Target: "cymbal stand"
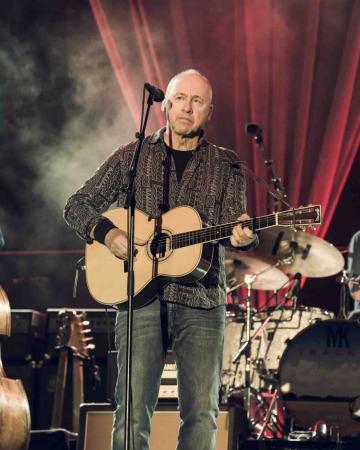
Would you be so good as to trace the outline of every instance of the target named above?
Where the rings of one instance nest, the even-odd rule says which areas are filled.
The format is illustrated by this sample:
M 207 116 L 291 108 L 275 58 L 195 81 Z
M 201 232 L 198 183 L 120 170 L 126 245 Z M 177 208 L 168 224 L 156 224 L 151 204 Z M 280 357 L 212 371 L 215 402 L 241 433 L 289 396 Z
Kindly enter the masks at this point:
M 251 330 L 253 322 L 253 318 L 251 304 L 252 290 L 252 286 L 258 275 L 269 270 L 273 267 L 279 265 L 281 261 L 277 261 L 276 263 L 265 269 L 257 274 L 246 274 L 244 278 L 244 282 L 238 286 L 230 289 L 233 290 L 245 284 L 247 286 L 246 307 L 246 326 L 245 341 L 241 345 L 237 353 L 231 362 L 235 364 L 238 363 L 242 354 L 244 354 L 246 359 L 245 368 L 245 384 L 244 388 L 245 392 L 245 402 L 246 416 L 249 424 L 252 424 L 251 395 L 254 390 L 251 386 L 252 356 L 251 348 L 252 342 L 266 326 L 271 318 L 270 314 L 261 324 L 252 337 L 251 334 Z M 262 434 L 270 419 L 273 408 L 273 402 L 271 402 L 271 408 L 268 409 L 266 416 L 266 420 L 262 430 Z
M 337 319 L 345 319 L 348 317 L 349 311 L 349 300 L 347 291 L 347 287 L 346 287 L 349 281 L 349 279 L 347 275 L 345 270 L 343 270 L 336 279 L 337 282 L 341 285 L 340 288 L 340 305 Z
M 257 336 L 270 320 L 269 316 L 261 325 L 253 336 L 250 336 L 252 323 L 252 314 L 251 301 L 252 285 L 259 274 L 246 274 L 244 280 L 247 287 L 246 308 L 246 340 L 241 346 L 237 354 L 232 362 L 237 363 L 242 353 L 244 353 L 246 358 L 245 371 L 245 384 L 244 388 L 245 394 L 245 402 L 246 416 L 250 427 L 254 427 L 254 417 L 252 417 L 251 400 L 252 393 L 257 393 L 257 390 L 251 387 L 251 377 L 252 359 L 251 348 L 252 340 Z M 261 431 L 261 435 L 263 433 L 270 420 L 271 414 L 272 414 L 275 397 L 271 403 L 271 407 L 267 410 L 263 427 Z
M 252 281 L 255 281 L 256 277 L 282 265 L 283 264 L 282 259 L 280 259 L 275 262 L 276 263 L 270 264 L 264 269 L 254 274 L 249 274 L 250 277 L 251 276 L 255 276 L 255 279 Z M 244 277 L 244 281 L 226 289 L 226 294 L 229 294 L 243 286 L 247 284 Z M 288 282 L 288 281 L 280 288 L 282 289 Z M 244 275 L 247 276 L 249 276 L 248 275 Z
M 226 292 L 229 293 L 245 285 L 247 286 L 246 307 L 245 313 L 246 315 L 246 334 L 245 341 L 241 345 L 237 353 L 231 362 L 234 364 L 238 363 L 241 355 L 245 350 L 251 354 L 251 341 L 261 332 L 268 322 L 269 321 L 265 319 L 261 325 L 256 331 L 254 335 L 251 338 L 250 336 L 252 321 L 251 296 L 252 289 L 252 285 L 258 276 L 263 274 L 275 267 L 277 267 L 281 264 L 281 260 L 277 260 L 274 264 L 270 265 L 261 271 L 255 274 L 246 274 L 244 278 L 244 282 L 237 284 L 239 285 L 234 286 Z M 281 288 L 285 287 L 289 281 L 287 281 Z
M 246 334 L 245 341 L 239 350 L 238 354 L 239 358 L 241 354 L 244 350 L 245 352 L 246 361 L 245 368 L 245 391 L 246 395 L 245 404 L 247 418 L 250 422 L 251 416 L 251 367 L 252 363 L 251 348 L 251 339 L 250 332 L 251 334 L 252 317 L 251 300 L 252 284 L 256 279 L 257 275 L 246 274 L 244 280 L 247 287 L 246 308 Z

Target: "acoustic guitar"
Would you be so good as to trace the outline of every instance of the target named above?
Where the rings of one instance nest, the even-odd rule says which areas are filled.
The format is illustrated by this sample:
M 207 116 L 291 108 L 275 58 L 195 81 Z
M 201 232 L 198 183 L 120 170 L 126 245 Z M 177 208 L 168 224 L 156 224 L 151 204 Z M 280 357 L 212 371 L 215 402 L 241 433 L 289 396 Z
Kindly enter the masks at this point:
M 167 212 L 158 218 L 152 219 L 141 211 L 136 210 L 135 217 L 135 236 L 147 241 L 145 245 L 136 246 L 137 252 L 134 264 L 134 308 L 139 308 L 151 302 L 159 291 L 168 283 L 176 281 L 183 283 L 190 283 L 203 278 L 210 268 L 213 255 L 214 246 L 210 243 L 229 238 L 235 225 L 240 223 L 237 221 L 220 225 L 202 227 L 202 222 L 199 214 L 195 209 L 189 206 L 181 206 Z M 86 245 L 86 279 L 88 288 L 93 298 L 100 303 L 111 305 L 127 302 L 127 262 L 115 257 L 104 245 L 95 241 Z M 241 223 L 255 231 L 259 231 L 263 229 L 275 226 L 293 227 L 298 226 L 311 226 L 321 224 L 321 205 L 298 208 L 263 216 L 253 218 Z M 120 208 L 115 208 L 104 213 L 103 216 L 108 218 L 120 229 L 127 230 L 127 210 Z

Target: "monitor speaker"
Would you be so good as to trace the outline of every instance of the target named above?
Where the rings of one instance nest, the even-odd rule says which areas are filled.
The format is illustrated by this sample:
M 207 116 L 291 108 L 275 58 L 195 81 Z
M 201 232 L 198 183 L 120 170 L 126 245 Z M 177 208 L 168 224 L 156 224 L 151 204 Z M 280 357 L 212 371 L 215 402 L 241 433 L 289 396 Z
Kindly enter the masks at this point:
M 82 404 L 80 410 L 80 423 L 77 450 L 110 450 L 113 415 L 113 406 L 109 404 Z M 179 413 L 175 404 L 159 404 L 154 414 L 152 421 L 152 430 L 150 440 L 150 450 L 169 450 L 176 447 L 179 424 Z M 228 410 L 221 410 L 217 421 L 218 427 L 216 450 L 236 450 L 237 434 L 242 431 L 239 428 L 240 424 L 244 423 L 244 411 L 237 408 L 233 408 Z

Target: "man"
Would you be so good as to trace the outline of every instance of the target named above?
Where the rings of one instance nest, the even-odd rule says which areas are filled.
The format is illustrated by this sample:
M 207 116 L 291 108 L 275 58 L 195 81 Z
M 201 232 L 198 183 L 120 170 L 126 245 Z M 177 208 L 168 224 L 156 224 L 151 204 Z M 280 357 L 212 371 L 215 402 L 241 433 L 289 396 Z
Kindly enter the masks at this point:
M 0 228 L 0 248 L 6 247 L 5 246 L 5 241 L 3 233 L 1 227 Z
M 351 279 L 349 283 L 349 291 L 351 296 L 354 301 L 354 310 L 360 310 L 360 230 L 352 236 L 349 244 L 348 251 L 348 258 L 347 271 L 348 275 Z
M 134 311 L 133 334 L 131 439 L 135 450 L 147 450 L 151 419 L 157 400 L 167 346 L 171 345 L 177 366 L 180 416 L 181 420 L 177 450 L 214 450 L 215 446 L 225 318 L 225 291 L 224 244 L 245 248 L 256 245 L 257 237 L 252 231 L 239 225 L 234 228 L 230 241 L 214 243 L 214 254 L 211 268 L 201 281 L 190 284 L 176 282 L 168 284 L 149 305 Z M 209 81 L 199 72 L 191 69 L 176 75 L 168 85 L 163 106 L 166 117 L 166 127 L 145 139 L 136 177 L 136 207 L 154 218 L 177 206 L 190 205 L 199 212 L 204 225 L 213 225 L 247 219 L 244 176 L 236 162 L 238 158 L 234 152 L 211 144 L 205 139 L 203 130 L 212 113 L 212 91 Z M 114 255 L 125 260 L 127 256 L 127 230 L 119 230 L 107 219 L 102 218 L 100 214 L 116 201 L 119 206 L 123 206 L 125 197 L 122 187 L 126 184 L 126 176 L 136 143 L 132 143 L 117 150 L 67 203 L 65 210 L 65 219 L 85 240 L 94 239 L 105 244 Z M 126 341 L 126 311 L 118 311 L 114 339 L 118 352 L 118 377 L 115 395 L 117 404 L 112 439 L 112 450 L 122 450 L 124 435 L 124 393 Z M 135 237 L 135 244 L 140 245 L 145 243 Z

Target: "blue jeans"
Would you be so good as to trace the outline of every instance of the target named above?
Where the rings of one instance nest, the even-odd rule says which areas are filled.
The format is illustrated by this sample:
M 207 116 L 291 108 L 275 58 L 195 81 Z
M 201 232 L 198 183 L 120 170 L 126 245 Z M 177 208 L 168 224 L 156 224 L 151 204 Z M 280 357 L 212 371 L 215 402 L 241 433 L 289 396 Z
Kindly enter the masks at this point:
M 165 361 L 164 341 L 171 341 L 177 367 L 180 417 L 180 426 L 177 450 L 214 450 L 216 439 L 216 420 L 218 413 L 219 391 L 221 383 L 221 374 L 225 319 L 225 305 L 210 310 L 190 308 L 179 304 L 162 303 L 158 299 L 149 305 L 134 311 L 133 320 L 132 405 L 131 425 L 130 450 L 149 450 L 150 423 L 157 401 L 162 373 Z M 122 311 L 117 314 L 115 334 L 115 343 L 118 354 L 118 376 L 115 392 L 117 406 L 114 416 L 114 424 L 112 438 L 112 450 L 124 450 L 124 415 L 126 340 L 126 312 Z

